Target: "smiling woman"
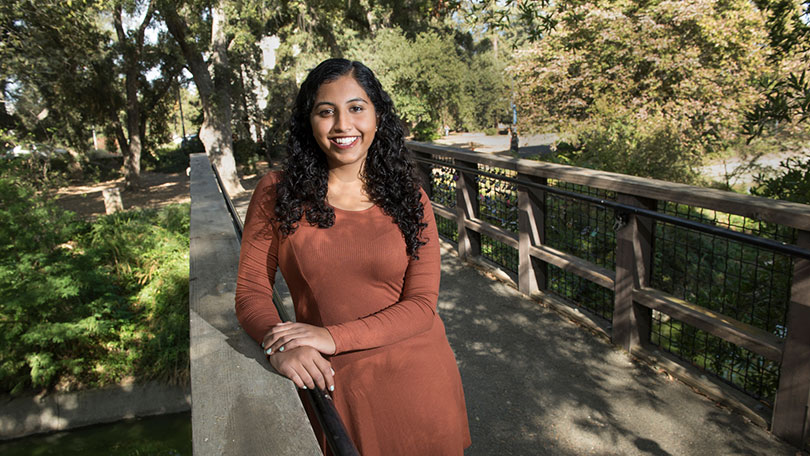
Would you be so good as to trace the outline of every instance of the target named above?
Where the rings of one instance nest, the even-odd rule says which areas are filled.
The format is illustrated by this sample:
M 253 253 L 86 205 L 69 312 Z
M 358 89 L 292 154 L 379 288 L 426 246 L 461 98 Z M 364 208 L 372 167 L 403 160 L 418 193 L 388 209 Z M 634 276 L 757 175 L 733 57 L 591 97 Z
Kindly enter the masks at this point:
M 420 188 L 404 145 L 404 135 L 390 98 L 371 71 L 359 62 L 331 58 L 317 66 L 302 84 L 292 116 L 287 160 L 283 172 L 265 176 L 253 194 L 245 224 L 236 293 L 236 313 L 244 329 L 264 348 L 273 367 L 300 387 L 328 389 L 354 443 L 362 455 L 461 455 L 470 442 L 465 403 L 459 372 L 442 323 L 436 311 L 440 273 L 438 236 L 430 202 Z M 280 267 L 293 298 L 297 323 L 281 323 L 271 299 L 276 269 Z M 316 420 L 310 419 L 323 449 L 330 454 Z

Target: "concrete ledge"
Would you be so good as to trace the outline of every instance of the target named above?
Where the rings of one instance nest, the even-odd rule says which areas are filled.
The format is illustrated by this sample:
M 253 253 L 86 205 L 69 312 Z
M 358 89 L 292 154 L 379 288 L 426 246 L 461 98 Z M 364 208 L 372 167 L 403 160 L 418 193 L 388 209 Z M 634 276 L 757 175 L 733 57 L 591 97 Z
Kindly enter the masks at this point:
M 67 430 L 89 425 L 112 422 L 132 418 L 180 412 L 189 410 L 191 404 L 190 391 L 188 387 L 173 386 L 153 382 L 144 384 L 130 384 L 100 389 L 7 399 L 0 404 L 0 440 L 12 439 L 34 434 Z
M 284 456 L 317 455 L 321 452 L 293 383 L 273 371 L 258 344 L 241 329 L 234 313 L 234 301 L 239 252 L 239 245 L 234 226 L 207 156 L 203 154 L 191 154 L 190 283 L 190 357 L 192 401 L 192 435 L 194 454 L 198 456 L 212 455 L 265 455 Z

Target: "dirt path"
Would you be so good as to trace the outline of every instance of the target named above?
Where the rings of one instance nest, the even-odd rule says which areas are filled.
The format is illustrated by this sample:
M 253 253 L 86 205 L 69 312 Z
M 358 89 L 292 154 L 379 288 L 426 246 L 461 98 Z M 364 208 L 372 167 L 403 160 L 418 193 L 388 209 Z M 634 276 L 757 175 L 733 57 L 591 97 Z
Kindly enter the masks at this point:
M 63 208 L 75 212 L 82 218 L 93 219 L 105 213 L 105 208 L 102 191 L 106 189 L 117 188 L 121 189 L 121 196 L 124 209 L 141 208 L 157 208 L 170 204 L 185 203 L 190 201 L 189 188 L 189 177 L 184 173 L 162 173 L 142 172 L 141 177 L 142 187 L 138 191 L 124 190 L 124 177 L 113 180 L 98 183 L 73 185 L 61 188 L 55 195 L 56 202 Z M 250 196 L 258 181 L 269 169 L 266 162 L 261 162 L 257 165 L 259 170 L 256 174 L 240 175 L 245 192 L 241 194 L 233 196 L 234 201 L 249 200 Z

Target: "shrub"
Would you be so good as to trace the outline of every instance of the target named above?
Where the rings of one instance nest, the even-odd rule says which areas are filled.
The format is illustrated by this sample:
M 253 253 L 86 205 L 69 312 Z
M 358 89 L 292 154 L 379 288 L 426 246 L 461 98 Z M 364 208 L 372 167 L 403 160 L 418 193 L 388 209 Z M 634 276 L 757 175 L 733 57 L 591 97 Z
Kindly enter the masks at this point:
M 751 193 L 755 195 L 791 201 L 801 203 L 810 204 L 810 155 L 803 158 L 791 157 L 781 162 L 777 175 L 772 177 L 768 177 L 761 175 L 755 176 L 755 185 L 750 189 Z
M 189 154 L 192 149 L 191 147 L 182 147 L 176 148 L 159 148 L 151 154 L 143 154 L 142 159 L 142 170 L 149 171 L 169 173 L 173 173 L 184 172 L 189 166 Z
M 758 96 L 756 82 L 774 68 L 766 62 L 764 18 L 752 3 L 740 1 L 717 2 L 708 0 L 629 2 L 561 2 L 552 8 L 560 23 L 541 39 L 516 52 L 512 73 L 518 82 L 516 98 L 523 130 L 552 128 L 575 138 L 588 165 L 614 171 L 686 181 L 692 172 L 684 169 L 711 155 L 722 153 L 740 141 L 739 130 L 745 112 L 754 106 Z M 658 171 L 661 166 L 676 166 L 673 170 Z M 613 138 L 619 142 L 612 146 L 606 142 Z M 643 151 L 648 146 L 656 150 Z
M 246 173 L 253 173 L 256 169 L 256 165 L 263 157 L 262 144 L 253 141 L 249 139 L 240 139 L 235 141 L 234 142 L 234 158 L 237 164 L 243 166 Z
M 439 126 L 437 122 L 430 120 L 423 120 L 412 129 L 413 139 L 417 141 L 432 141 L 439 138 L 441 136 L 439 132 Z
M 154 378 L 182 382 L 187 379 L 188 339 L 188 205 L 175 205 L 159 210 L 129 211 L 101 217 L 93 224 L 78 220 L 73 214 L 62 210 L 16 176 L 2 175 L 0 179 L 0 227 L 2 258 L 0 262 L 0 358 L 0 389 L 15 394 L 33 388 L 98 386 L 118 382 L 127 376 L 142 380 Z

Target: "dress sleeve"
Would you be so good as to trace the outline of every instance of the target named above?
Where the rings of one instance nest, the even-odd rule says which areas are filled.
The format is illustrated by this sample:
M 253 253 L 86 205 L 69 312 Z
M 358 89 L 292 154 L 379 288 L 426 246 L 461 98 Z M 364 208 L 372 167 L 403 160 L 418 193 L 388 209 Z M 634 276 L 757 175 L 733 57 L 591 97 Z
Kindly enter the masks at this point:
M 423 191 L 421 200 L 424 207 L 424 221 L 427 225 L 422 233 L 422 239 L 427 242 L 418 250 L 419 260 L 410 259 L 405 273 L 402 290 L 399 301 L 369 316 L 341 324 L 325 326 L 335 341 L 336 353 L 374 348 L 395 343 L 428 330 L 433 326 L 436 316 L 436 310 L 440 280 L 440 252 L 437 229 L 431 203 Z
M 278 173 L 271 173 L 264 177 L 257 186 L 251 198 L 244 225 L 240 254 L 235 300 L 235 313 L 242 327 L 253 339 L 260 343 L 271 327 L 282 322 L 272 301 L 272 295 L 276 271 L 278 264 L 279 235 L 276 224 L 271 222 L 274 214 L 276 187 L 278 180 Z

